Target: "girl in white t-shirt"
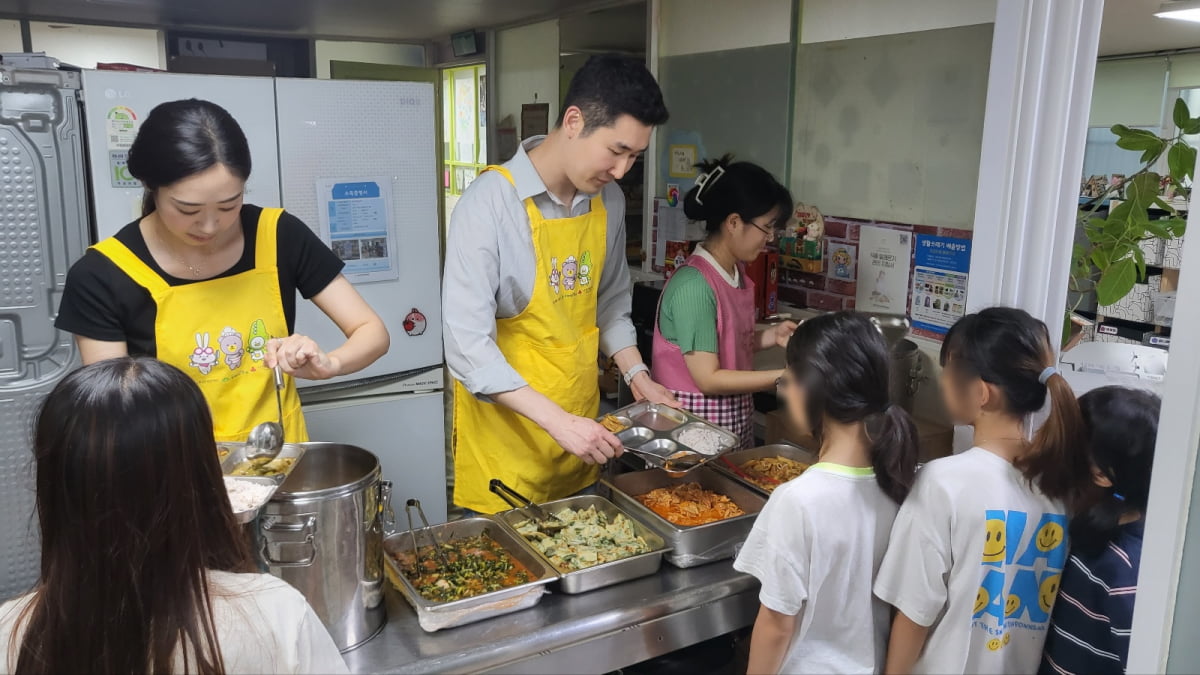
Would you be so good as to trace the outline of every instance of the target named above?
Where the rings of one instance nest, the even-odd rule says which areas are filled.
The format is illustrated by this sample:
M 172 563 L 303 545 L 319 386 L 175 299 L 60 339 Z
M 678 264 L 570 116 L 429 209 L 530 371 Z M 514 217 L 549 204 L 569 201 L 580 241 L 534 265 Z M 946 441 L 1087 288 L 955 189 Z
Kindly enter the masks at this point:
M 47 397 L 36 421 L 34 437 L 37 512 L 41 542 L 41 574 L 32 592 L 0 605 L 0 674 L 117 673 L 346 673 L 346 668 L 330 635 L 301 594 L 281 580 L 264 574 L 242 573 L 253 567 L 244 535 L 236 523 L 222 479 L 208 405 L 194 380 L 175 367 L 147 357 L 122 357 L 98 362 L 69 374 Z
M 974 427 L 974 448 L 960 454 L 931 462 L 921 470 L 912 491 L 895 520 L 889 547 L 875 583 L 875 593 L 896 608 L 886 668 L 889 673 L 1036 673 L 1067 554 L 1068 507 L 1079 504 L 1092 486 L 1080 410 L 1070 387 L 1053 366 L 1055 355 L 1046 326 L 1022 310 L 996 307 L 963 317 L 948 333 L 941 350 L 943 399 L 954 420 Z M 1041 410 L 1050 398 L 1049 418 L 1030 442 L 1028 416 Z
M 813 318 L 801 324 L 787 346 L 787 368 L 779 385 L 791 418 L 820 442 L 819 461 L 797 478 L 775 489 L 735 562 L 735 568 L 758 578 L 762 584 L 760 609 L 751 641 L 749 673 L 873 673 L 883 667 L 889 620 L 889 607 L 872 596 L 871 586 L 885 550 L 894 517 L 913 482 L 918 449 L 917 431 L 906 411 L 889 403 L 889 358 L 886 340 L 866 316 L 844 312 Z

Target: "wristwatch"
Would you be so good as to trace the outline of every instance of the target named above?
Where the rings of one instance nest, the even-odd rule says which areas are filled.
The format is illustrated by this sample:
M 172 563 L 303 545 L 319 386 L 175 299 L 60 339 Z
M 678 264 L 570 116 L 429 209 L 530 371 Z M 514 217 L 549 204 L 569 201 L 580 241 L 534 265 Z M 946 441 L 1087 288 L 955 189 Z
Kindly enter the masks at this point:
M 630 370 L 623 374 L 623 378 L 626 385 L 630 386 L 635 376 L 643 372 L 649 372 L 650 369 L 644 363 L 640 363 L 630 368 Z

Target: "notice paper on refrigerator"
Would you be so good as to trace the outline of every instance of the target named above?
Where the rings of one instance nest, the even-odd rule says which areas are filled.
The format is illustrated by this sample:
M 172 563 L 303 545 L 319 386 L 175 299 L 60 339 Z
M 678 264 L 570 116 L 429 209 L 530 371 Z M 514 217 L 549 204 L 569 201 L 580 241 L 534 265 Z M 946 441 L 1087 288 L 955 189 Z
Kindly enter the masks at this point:
M 912 233 L 905 231 L 864 225 L 860 231 L 857 290 L 855 307 L 858 311 L 894 314 L 906 314 L 912 251 Z
M 668 242 L 687 242 L 687 226 L 688 222 L 682 206 L 669 206 L 667 198 L 656 198 L 654 215 L 655 219 L 656 235 L 654 242 L 652 267 L 656 271 L 664 271 L 667 256 Z
M 345 263 L 344 274 L 353 284 L 399 279 L 394 222 L 391 211 L 392 198 L 390 179 L 383 177 L 357 179 L 320 179 L 317 183 L 322 237 L 340 259 Z
M 970 262 L 970 240 L 945 237 L 918 235 L 916 239 L 915 262 L 912 295 L 913 300 L 911 314 L 913 327 L 944 335 L 955 322 L 965 314 L 968 275 Z

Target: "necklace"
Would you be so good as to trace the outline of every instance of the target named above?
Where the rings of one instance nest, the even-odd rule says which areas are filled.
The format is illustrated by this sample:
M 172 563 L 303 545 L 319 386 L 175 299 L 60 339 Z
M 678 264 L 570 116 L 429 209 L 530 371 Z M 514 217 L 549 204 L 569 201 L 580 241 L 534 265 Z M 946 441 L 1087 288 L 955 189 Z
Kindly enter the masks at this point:
M 156 228 L 154 228 L 154 234 L 160 246 L 180 265 L 186 268 L 193 278 L 200 278 L 203 274 L 203 269 L 201 265 L 193 265 L 188 262 L 169 245 Z

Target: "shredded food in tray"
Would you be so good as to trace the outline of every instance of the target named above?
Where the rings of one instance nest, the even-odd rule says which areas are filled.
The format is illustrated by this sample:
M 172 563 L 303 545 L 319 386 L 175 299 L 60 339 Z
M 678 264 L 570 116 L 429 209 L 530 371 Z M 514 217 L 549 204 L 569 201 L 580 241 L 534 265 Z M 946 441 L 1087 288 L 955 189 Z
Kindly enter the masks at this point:
M 636 498 L 642 503 L 663 518 L 674 524 L 682 526 L 695 526 L 744 515 L 744 511 L 726 496 L 705 489 L 697 483 L 684 483 L 677 486 L 658 488 Z
M 629 427 L 613 415 L 605 415 L 600 422 L 606 429 L 613 433 L 617 433 L 623 431 Z
M 809 464 L 783 457 L 768 457 L 766 458 L 753 459 L 742 464 L 742 468 L 749 473 L 748 479 L 769 492 L 773 491 L 778 485 L 796 478 L 809 468 Z M 755 476 L 764 476 L 777 482 L 765 480 L 756 480 Z
M 259 457 L 239 463 L 229 475 L 236 476 L 254 476 L 259 477 L 272 476 L 287 473 L 296 460 L 295 457 Z
M 422 596 L 434 602 L 447 602 L 467 598 L 533 581 L 532 574 L 502 546 L 486 534 L 476 536 L 443 543 L 441 547 L 447 561 L 444 567 L 432 546 L 420 547 L 415 561 L 411 549 L 399 551 L 393 554 L 404 575 Z
M 643 538 L 637 535 L 632 522 L 622 514 L 617 514 L 610 523 L 608 516 L 592 506 L 584 510 L 567 508 L 553 515 L 567 526 L 551 534 L 542 531 L 535 521 L 529 520 L 517 524 L 516 529 L 523 536 L 561 571 L 573 571 L 649 552 L 650 548 Z

